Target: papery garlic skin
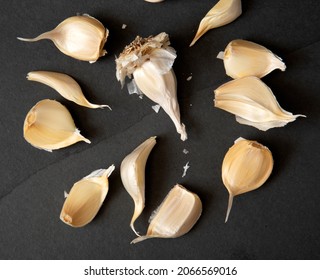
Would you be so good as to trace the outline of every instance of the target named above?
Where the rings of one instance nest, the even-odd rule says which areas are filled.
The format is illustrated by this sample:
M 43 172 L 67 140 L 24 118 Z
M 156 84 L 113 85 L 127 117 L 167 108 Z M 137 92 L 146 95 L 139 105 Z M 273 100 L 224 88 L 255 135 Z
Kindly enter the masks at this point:
M 145 168 L 148 157 L 151 151 L 156 143 L 156 137 L 154 136 L 148 139 L 141 144 L 133 151 L 123 159 L 120 169 L 120 173 L 122 182 L 125 188 L 134 201 L 135 207 L 133 216 L 130 223 L 130 226 L 135 233 L 135 234 L 139 236 L 137 232 L 134 227 L 134 223 L 139 216 L 142 212 L 145 206 Z
M 198 39 L 211 29 L 223 26 L 232 22 L 240 16 L 242 12 L 241 0 L 220 0 L 205 16 L 201 21 L 198 28 L 197 32 L 193 40 L 190 45 L 190 47 L 194 45 Z
M 116 76 L 123 86 L 126 75 L 130 78 L 133 76 L 135 84 L 136 84 L 140 91 L 153 101 L 160 105 L 173 121 L 177 131 L 180 135 L 181 140 L 185 141 L 187 139 L 187 135 L 185 127 L 183 123 L 181 123 L 179 106 L 177 98 L 177 90 L 176 79 L 172 68 L 176 55 L 175 50 L 170 46 L 169 36 L 163 32 L 155 36 L 151 36 L 147 38 L 142 38 L 139 36 L 129 45 L 124 50 L 116 60 L 117 69 Z
M 297 117 L 306 117 L 303 115 L 295 115 L 282 109 L 278 103 L 270 88 L 257 77 L 250 76 L 233 80 L 222 85 L 214 91 L 215 97 L 214 102 L 214 106 L 221 109 L 236 115 L 236 119 L 239 123 L 252 126 L 264 131 L 276 127 L 284 127 L 287 123 L 295 121 Z
M 273 159 L 271 151 L 266 147 L 256 141 L 247 140 L 243 138 L 238 138 L 233 145 L 228 151 L 225 156 L 222 165 L 222 180 L 229 193 L 229 199 L 227 212 L 225 222 L 227 222 L 232 207 L 233 197 L 256 189 L 264 184 L 271 174 L 273 167 Z
M 194 193 L 189 191 L 177 183 L 170 191 L 162 203 L 150 218 L 150 223 L 146 235 L 138 237 L 130 243 L 137 243 L 150 238 L 174 238 L 179 237 L 189 232 L 198 220 L 202 212 L 202 203 L 199 197 Z
M 71 115 L 65 106 L 58 102 L 53 100 L 45 99 L 46 100 L 39 101 L 28 113 L 25 119 L 23 130 L 25 140 L 35 147 L 43 150 L 50 151 L 66 147 L 81 141 L 88 143 L 92 143 L 88 139 L 82 136 L 75 125 Z
M 244 77 L 249 76 L 255 76 L 261 78 L 265 76 L 271 72 L 276 69 L 280 69 L 281 71 L 285 71 L 286 67 L 281 58 L 277 56 L 265 47 L 250 41 L 237 39 L 230 42 L 227 46 L 224 52 L 222 57 L 227 75 L 235 79 Z
M 32 71 L 27 74 L 27 80 L 39 82 L 48 86 L 56 90 L 62 96 L 68 100 L 75 102 L 76 104 L 90 108 L 102 108 L 107 107 L 111 109 L 108 105 L 99 105 L 90 103 L 85 97 L 79 85 L 73 78 L 68 75 L 61 73 L 49 71 Z
M 65 223 L 73 227 L 82 227 L 86 225 L 91 222 L 98 212 L 108 192 L 109 186 L 108 178 L 114 170 L 116 166 L 112 165 L 107 169 L 100 169 L 93 172 L 76 183 L 74 184 L 63 205 L 60 215 L 60 219 Z
M 82 15 L 70 17 L 61 22 L 55 29 L 44 33 L 33 39 L 27 39 L 18 37 L 19 40 L 30 42 L 35 42 L 44 39 L 50 39 L 62 53 L 79 60 L 88 61 L 91 63 L 95 62 L 99 57 L 103 56 L 107 53 L 103 48 L 108 36 L 109 32 L 100 21 L 86 14 Z

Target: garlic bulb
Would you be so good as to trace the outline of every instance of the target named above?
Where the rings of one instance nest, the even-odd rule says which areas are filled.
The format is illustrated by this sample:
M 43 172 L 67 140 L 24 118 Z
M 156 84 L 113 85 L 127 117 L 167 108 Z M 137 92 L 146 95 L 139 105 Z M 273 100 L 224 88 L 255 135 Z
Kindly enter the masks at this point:
M 205 16 L 201 21 L 198 28 L 197 32 L 192 42 L 191 41 L 190 47 L 194 45 L 199 38 L 211 29 L 223 26 L 230 23 L 240 16 L 242 12 L 241 0 L 220 0 Z
M 175 238 L 183 235 L 190 231 L 200 217 L 202 210 L 202 204 L 200 198 L 196 194 L 189 191 L 177 183 L 171 190 L 162 203 L 150 218 L 150 223 L 146 235 L 138 237 L 130 243 L 136 243 L 151 238 Z
M 261 130 L 265 131 L 271 128 L 285 126 L 287 123 L 295 121 L 298 116 L 305 117 L 304 115 L 295 115 L 282 109 L 278 103 L 270 88 L 265 85 L 259 78 L 251 76 L 233 80 L 222 85 L 214 91 L 215 95 L 214 105 L 218 108 L 222 109 L 236 115 L 236 119 L 239 123 L 255 127 Z
M 239 39 L 231 41 L 227 46 L 224 52 L 220 52 L 217 57 L 223 59 L 225 69 L 227 75 L 235 79 L 240 78 L 247 76 L 255 76 L 261 78 L 265 76 L 271 72 L 276 69 L 280 69 L 281 71 L 285 71 L 286 67 L 281 58 L 272 53 L 271 51 L 264 47 L 258 44 L 248 41 Z
M 74 122 L 71 115 L 65 106 L 54 100 L 44 99 L 46 100 L 39 101 L 28 113 L 25 119 L 23 131 L 25 140 L 35 147 L 41 149 L 51 152 L 53 150 L 69 146 L 80 141 L 85 141 L 87 144 L 92 142 L 81 135 L 79 131 L 75 126 Z
M 70 17 L 61 22 L 55 29 L 44 33 L 33 39 L 27 39 L 18 37 L 19 40 L 30 42 L 38 41 L 44 39 L 52 40 L 58 49 L 63 53 L 76 59 L 85 61 L 94 62 L 100 57 L 105 55 L 107 53 L 103 48 L 108 36 L 108 31 L 100 21 L 86 14 L 82 15 Z
M 93 172 L 79 181 L 74 184 L 64 203 L 61 211 L 60 218 L 64 223 L 73 227 L 81 227 L 91 222 L 96 215 L 105 199 L 108 192 L 109 187 L 108 178 L 115 169 L 114 165 L 112 165 L 107 169 L 100 169 Z
M 33 71 L 28 73 L 27 79 L 31 81 L 36 81 L 44 84 L 54 89 L 59 93 L 65 98 L 78 104 L 79 105 L 84 106 L 90 108 L 101 108 L 108 107 L 111 111 L 111 108 L 107 105 L 99 105 L 90 103 L 85 97 L 78 83 L 71 77 L 66 74 L 48 71 Z
M 268 148 L 255 141 L 247 140 L 242 138 L 238 138 L 233 146 L 229 149 L 224 158 L 222 165 L 222 180 L 229 193 L 229 199 L 227 212 L 225 222 L 227 222 L 231 209 L 234 196 L 235 196 L 254 190 L 262 186 L 269 177 L 273 168 L 273 159 L 272 154 Z
M 163 32 L 155 36 L 151 36 L 147 38 L 142 38 L 139 36 L 128 46 L 124 50 L 116 60 L 117 69 L 116 74 L 118 81 L 120 81 L 122 86 L 123 86 L 126 75 L 130 78 L 133 76 L 136 85 L 140 91 L 153 101 L 159 104 L 169 116 L 172 120 L 183 141 L 187 139 L 187 135 L 184 124 L 181 123 L 180 118 L 180 111 L 176 91 L 176 79 L 172 68 L 176 55 L 175 50 L 170 46 L 169 36 Z
M 124 158 L 121 164 L 120 171 L 122 181 L 125 188 L 134 201 L 135 207 L 134 213 L 130 223 L 130 226 L 135 233 L 139 235 L 134 228 L 134 224 L 135 220 L 139 217 L 145 206 L 145 168 L 148 157 L 151 151 L 156 143 L 156 137 L 151 137 L 137 147 L 137 148 Z

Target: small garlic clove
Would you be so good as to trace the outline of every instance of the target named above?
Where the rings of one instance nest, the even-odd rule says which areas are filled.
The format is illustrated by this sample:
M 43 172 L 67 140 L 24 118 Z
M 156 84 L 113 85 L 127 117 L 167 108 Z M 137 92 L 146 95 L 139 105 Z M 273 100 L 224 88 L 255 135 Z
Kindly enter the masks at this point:
M 112 165 L 107 169 L 100 169 L 93 172 L 79 181 L 74 184 L 63 205 L 60 215 L 60 219 L 65 223 L 73 227 L 82 227 L 91 222 L 98 212 L 108 192 L 109 187 L 108 178 L 114 170 L 116 166 Z
M 225 156 L 222 165 L 222 180 L 229 193 L 229 199 L 227 212 L 225 222 L 227 222 L 232 207 L 233 197 L 254 190 L 262 186 L 269 177 L 273 168 L 273 159 L 272 154 L 268 148 L 255 141 L 247 140 L 243 138 L 238 138 L 233 145 L 228 151 Z
M 151 137 L 138 146 L 137 148 L 124 158 L 121 164 L 120 171 L 121 178 L 124 186 L 127 191 L 132 198 L 134 202 L 135 206 L 134 213 L 130 223 L 130 226 L 135 233 L 139 236 L 134 227 L 134 223 L 139 216 L 142 212 L 145 206 L 145 168 L 148 157 L 151 151 L 156 143 L 156 136 Z
M 264 131 L 276 127 L 284 127 L 287 123 L 295 121 L 297 117 L 306 117 L 303 115 L 295 115 L 282 109 L 277 101 L 270 88 L 263 83 L 259 78 L 251 76 L 233 80 L 222 85 L 214 91 L 215 95 L 214 106 L 221 109 L 236 115 L 236 119 L 239 123 L 252 126 Z
M 193 40 L 190 45 L 190 47 L 194 45 L 198 39 L 211 29 L 223 26 L 230 23 L 240 16 L 242 12 L 241 0 L 220 0 L 205 16 L 201 21 L 198 28 L 197 32 Z
M 34 81 L 42 83 L 54 89 L 65 98 L 78 104 L 79 105 L 84 106 L 90 108 L 101 108 L 108 107 L 111 111 L 111 108 L 107 105 L 99 105 L 90 103 L 85 97 L 78 83 L 71 77 L 65 74 L 49 71 L 32 71 L 27 74 L 27 80 Z
M 38 41 L 44 39 L 50 39 L 62 53 L 79 60 L 94 62 L 100 57 L 105 55 L 107 53 L 103 48 L 108 36 L 108 31 L 100 21 L 86 14 L 82 15 L 70 17 L 61 22 L 55 29 L 44 33 L 33 39 L 27 39 L 18 37 L 19 40 L 30 42 Z
M 66 147 L 76 143 L 76 142 L 83 141 L 90 144 L 92 142 L 81 135 L 79 131 L 75 126 L 74 122 L 71 115 L 65 106 L 58 102 L 53 100 L 45 99 L 46 100 L 39 101 L 28 113 L 25 119 L 23 131 L 25 140 L 35 147 L 49 151 Z
M 150 218 L 150 223 L 146 235 L 138 237 L 130 243 L 137 243 L 150 238 L 176 238 L 188 233 L 198 220 L 202 212 L 202 204 L 200 198 L 194 193 L 189 191 L 177 183 L 171 190 L 162 203 Z
M 229 43 L 224 51 L 223 55 L 219 54 L 217 57 L 223 59 L 225 69 L 227 75 L 235 79 L 244 77 L 249 76 L 255 76 L 261 78 L 265 76 L 271 72 L 276 69 L 280 69 L 281 71 L 285 71 L 286 67 L 281 58 L 272 53 L 271 51 L 264 47 L 258 44 L 248 41 L 238 39 L 240 40 L 234 40 Z
M 163 2 L 165 0 L 145 0 L 146 2 L 155 3 Z

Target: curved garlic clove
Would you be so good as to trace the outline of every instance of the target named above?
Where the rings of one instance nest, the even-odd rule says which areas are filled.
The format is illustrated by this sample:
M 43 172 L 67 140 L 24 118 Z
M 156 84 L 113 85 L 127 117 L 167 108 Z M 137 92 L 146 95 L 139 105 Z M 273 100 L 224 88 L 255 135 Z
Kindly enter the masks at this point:
M 155 3 L 163 2 L 165 0 L 145 0 L 146 2 Z
M 194 45 L 198 39 L 211 29 L 223 26 L 230 23 L 240 16 L 242 12 L 241 0 L 220 0 L 205 16 L 201 21 L 198 28 L 197 32 L 193 40 L 190 45 L 190 47 Z
M 138 146 L 137 148 L 124 158 L 121 164 L 120 171 L 122 181 L 125 188 L 134 201 L 135 207 L 133 216 L 130 223 L 130 226 L 135 233 L 139 236 L 134 227 L 135 220 L 139 217 L 143 210 L 145 206 L 145 168 L 148 157 L 151 151 L 156 143 L 156 136 L 151 137 Z
M 81 135 L 79 131 L 75 126 L 74 122 L 71 115 L 65 106 L 58 102 L 53 100 L 45 99 L 46 100 L 39 101 L 28 113 L 25 119 L 23 131 L 25 140 L 35 147 L 49 151 L 69 146 L 83 140 L 87 143 L 91 143 L 92 142 Z
M 272 53 L 271 51 L 264 47 L 258 44 L 249 41 L 237 39 L 230 42 L 225 49 L 224 53 L 219 53 L 218 58 L 223 59 L 225 69 L 227 75 L 235 79 L 244 77 L 249 76 L 255 76 L 261 78 L 265 76 L 271 72 L 276 69 L 280 69 L 281 71 L 285 71 L 286 67 L 281 58 Z
M 44 39 L 48 39 L 52 41 L 61 52 L 76 59 L 85 61 L 94 62 L 100 57 L 105 55 L 107 53 L 103 48 L 108 36 L 108 31 L 100 21 L 86 14 L 82 15 L 70 17 L 61 22 L 55 29 L 44 33 L 33 39 L 29 39 L 18 37 L 19 40 L 30 42 L 38 41 Z
M 233 80 L 222 85 L 214 91 L 215 95 L 214 106 L 221 109 L 236 115 L 236 119 L 239 123 L 252 126 L 264 131 L 276 127 L 284 127 L 287 123 L 295 121 L 297 117 L 306 117 L 303 115 L 295 115 L 282 109 L 278 103 L 270 88 L 263 83 L 259 78 L 251 76 Z
M 269 177 L 273 168 L 273 159 L 272 154 L 268 148 L 255 141 L 247 140 L 242 138 L 238 138 L 233 146 L 229 149 L 224 158 L 222 165 L 222 180 L 229 193 L 229 200 L 225 222 L 227 222 L 232 207 L 233 197 L 254 190 L 262 186 Z
M 139 36 L 128 46 L 124 50 L 116 60 L 117 68 L 116 75 L 122 86 L 127 75 L 130 79 L 133 76 L 136 85 L 140 91 L 153 101 L 159 104 L 171 118 L 175 126 L 177 131 L 181 136 L 181 140 L 185 141 L 187 139 L 187 135 L 184 124 L 180 121 L 180 111 L 176 91 L 176 79 L 173 71 L 172 66 L 176 57 L 175 50 L 168 45 L 170 45 L 169 36 L 163 32 L 155 36 L 151 36 L 147 38 L 142 38 Z
M 107 105 L 99 105 L 90 103 L 85 97 L 78 83 L 71 77 L 65 74 L 49 71 L 32 71 L 27 74 L 27 80 L 39 82 L 48 86 L 54 89 L 65 98 L 78 104 L 79 105 L 84 106 L 90 108 L 101 108 L 108 107 L 111 111 L 111 108 Z
M 137 243 L 150 238 L 176 238 L 188 233 L 198 220 L 202 212 L 202 204 L 200 198 L 196 194 L 189 191 L 177 183 L 171 190 L 162 203 L 150 218 L 150 223 L 146 235 L 138 237 L 130 243 Z
M 108 192 L 109 187 L 108 178 L 114 170 L 116 166 L 112 165 L 107 169 L 100 169 L 93 172 L 79 181 L 74 184 L 63 205 L 60 215 L 60 219 L 65 223 L 73 227 L 81 227 L 91 222 L 98 212 Z

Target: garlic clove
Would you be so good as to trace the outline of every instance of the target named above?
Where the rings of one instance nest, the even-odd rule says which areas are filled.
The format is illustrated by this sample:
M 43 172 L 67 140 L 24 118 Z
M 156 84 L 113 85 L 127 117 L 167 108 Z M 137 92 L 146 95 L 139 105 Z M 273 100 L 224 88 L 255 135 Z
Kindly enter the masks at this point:
M 150 223 L 146 235 L 138 237 L 130 243 L 137 243 L 150 238 L 176 238 L 188 233 L 198 220 L 202 212 L 202 204 L 200 198 L 194 193 L 189 191 L 177 183 L 170 191 L 162 203 L 150 218 Z
M 187 138 L 186 128 L 180 119 L 180 111 L 176 93 L 177 89 L 176 80 L 172 67 L 176 56 L 175 50 L 170 46 L 169 36 L 163 32 L 155 36 L 151 36 L 147 38 L 142 38 L 139 36 L 129 45 L 124 50 L 116 60 L 117 69 L 116 76 L 123 87 L 125 77 L 134 78 L 134 84 L 138 89 L 131 87 L 131 91 L 139 92 L 140 91 L 153 101 L 159 104 L 169 116 L 172 120 L 175 126 L 177 131 L 180 135 L 181 140 L 185 141 Z
M 295 115 L 282 109 L 277 101 L 270 88 L 266 85 L 257 77 L 250 76 L 248 77 L 241 78 L 225 83 L 214 91 L 215 95 L 214 106 L 221 109 L 236 115 L 236 119 L 239 123 L 252 126 L 264 131 L 276 127 L 284 127 L 287 123 L 295 121 L 297 117 L 306 117 L 303 115 Z
M 33 39 L 29 39 L 18 37 L 19 40 L 30 42 L 38 41 L 44 39 L 48 39 L 52 41 L 61 52 L 76 59 L 85 61 L 94 62 L 100 57 L 105 55 L 107 53 L 103 48 L 108 36 L 108 31 L 100 21 L 86 14 L 82 15 L 70 17 L 61 22 L 55 29 L 44 33 Z
M 280 69 L 281 71 L 285 71 L 286 67 L 281 58 L 272 53 L 271 51 L 264 47 L 260 45 L 253 42 L 238 39 L 240 40 L 232 40 L 227 46 L 223 54 L 219 54 L 218 57 L 223 59 L 225 69 L 227 75 L 235 79 L 244 77 L 249 76 L 255 76 L 261 78 L 265 76 L 271 72 L 276 69 Z
M 137 148 L 124 158 L 121 164 L 120 171 L 121 178 L 124 186 L 127 191 L 132 198 L 134 202 L 135 206 L 134 213 L 130 223 L 130 226 L 135 233 L 139 236 L 134 227 L 134 223 L 139 216 L 142 212 L 145 206 L 145 168 L 148 157 L 151 151 L 156 143 L 156 136 L 151 137 L 138 146 Z
M 146 2 L 155 3 L 163 2 L 165 0 L 145 0 Z
M 76 142 L 83 141 L 90 144 L 92 142 L 81 135 L 79 131 L 75 126 L 74 122 L 71 115 L 65 106 L 58 102 L 53 100 L 45 99 L 46 100 L 39 101 L 28 113 L 25 119 L 23 131 L 25 140 L 35 147 L 49 151 L 66 147 L 76 143 Z
M 256 189 L 264 184 L 271 174 L 273 167 L 273 159 L 272 154 L 269 149 L 256 141 L 247 140 L 243 138 L 238 138 L 233 145 L 228 151 L 225 156 L 222 165 L 222 180 L 229 193 L 229 200 L 225 222 L 227 222 L 232 207 L 233 197 Z
M 220 0 L 205 16 L 201 21 L 198 28 L 197 32 L 193 40 L 190 45 L 190 47 L 194 45 L 198 39 L 211 29 L 223 26 L 230 23 L 240 16 L 242 12 L 241 0 Z
M 108 192 L 109 187 L 108 178 L 114 170 L 116 166 L 112 165 L 107 169 L 100 169 L 93 172 L 79 181 L 74 184 L 63 205 L 60 215 L 60 219 L 65 223 L 73 227 L 82 227 L 91 222 L 98 212 Z
M 78 104 L 79 105 L 84 106 L 90 108 L 99 108 L 108 107 L 111 111 L 111 108 L 107 105 L 99 105 L 90 103 L 85 97 L 78 83 L 71 77 L 65 74 L 49 71 L 32 71 L 27 74 L 27 80 L 34 81 L 42 83 L 54 89 L 65 98 Z

